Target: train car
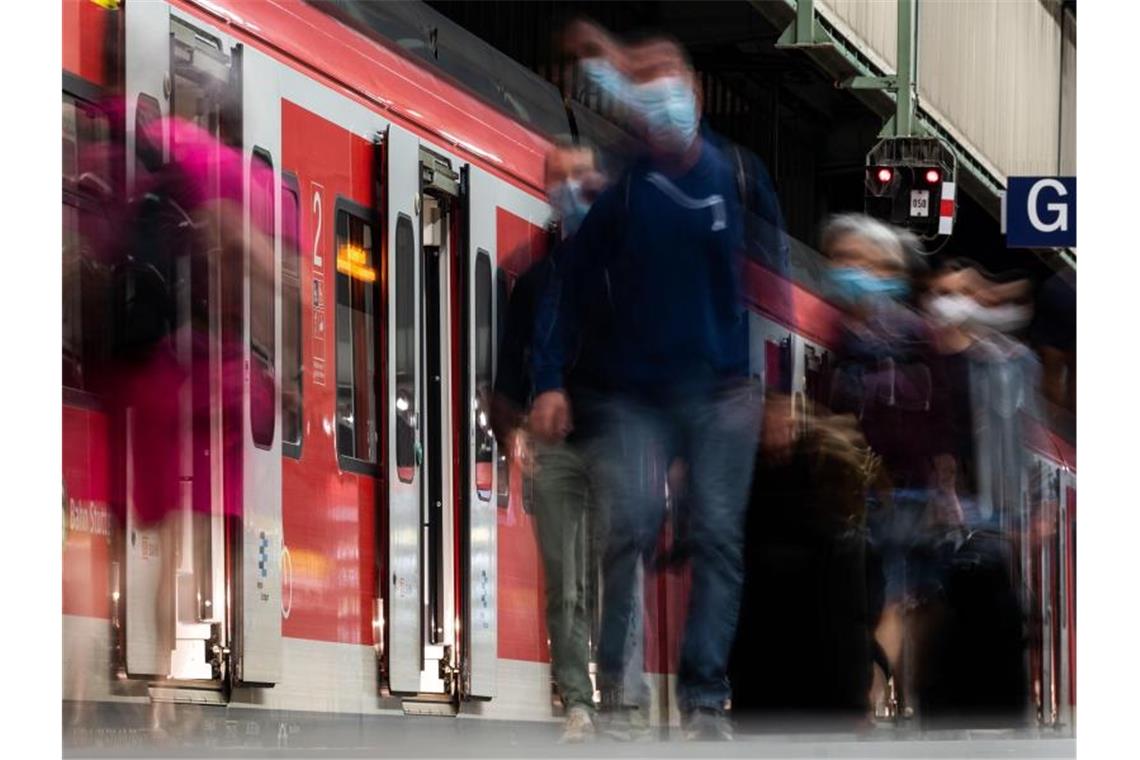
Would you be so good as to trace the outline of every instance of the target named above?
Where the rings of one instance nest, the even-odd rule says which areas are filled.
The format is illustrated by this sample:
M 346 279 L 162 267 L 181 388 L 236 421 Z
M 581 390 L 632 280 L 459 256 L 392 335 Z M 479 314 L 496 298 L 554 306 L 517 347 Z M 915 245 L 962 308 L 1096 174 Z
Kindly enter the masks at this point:
M 547 721 L 555 715 L 538 551 L 518 472 L 509 469 L 490 432 L 488 402 L 506 293 L 513 278 L 546 251 L 550 210 L 543 196 L 543 159 L 553 134 L 591 131 L 599 145 L 615 132 L 575 104 L 554 129 L 502 111 L 440 71 L 306 3 L 283 0 L 156 0 L 149 2 L 63 0 L 64 237 L 63 404 L 64 565 L 63 584 L 64 700 L 70 705 L 181 702 L 289 712 L 354 715 L 414 713 Z M 132 448 L 131 410 L 114 410 L 89 379 L 101 353 L 106 313 L 98 291 L 108 280 L 88 242 L 100 222 L 106 188 L 130 194 L 144 146 L 176 160 L 180 147 L 164 132 L 162 145 L 141 145 L 149 127 L 172 115 L 192 121 L 242 154 L 244 225 L 272 230 L 272 262 L 242 261 L 242 271 L 225 270 L 212 256 L 194 257 L 179 297 L 206 312 L 209 351 L 185 353 L 193 377 L 178 403 L 215 408 L 207 423 L 184 426 L 178 509 L 185 513 L 172 546 L 139 518 L 131 496 L 135 474 L 118 453 Z M 747 269 L 753 374 L 791 390 L 800 410 L 824 397 L 838 313 L 811 283 L 817 255 L 798 249 L 792 300 L 772 308 L 781 278 L 754 262 Z M 672 697 L 687 585 L 684 573 L 662 572 L 648 577 L 646 659 L 658 724 L 678 720 Z M 1050 609 L 1049 676 L 1038 678 L 1055 706 L 1073 703 L 1072 533 L 1062 531 L 1036 578 L 1062 606 Z M 239 398 L 221 398 L 222 312 L 239 314 L 244 375 Z M 1045 430 L 1042 460 L 1057 468 L 1060 521 L 1071 528 L 1075 510 L 1075 471 Z M 271 415 L 252 402 L 251 368 L 274 379 Z M 126 156 L 118 163 L 86 150 L 122 127 Z M 227 509 L 227 479 L 240 473 L 239 509 Z M 257 287 L 245 274 L 265 264 L 273 286 Z M 227 433 L 241 440 L 236 453 L 222 448 Z M 158 642 L 174 641 L 169 666 Z

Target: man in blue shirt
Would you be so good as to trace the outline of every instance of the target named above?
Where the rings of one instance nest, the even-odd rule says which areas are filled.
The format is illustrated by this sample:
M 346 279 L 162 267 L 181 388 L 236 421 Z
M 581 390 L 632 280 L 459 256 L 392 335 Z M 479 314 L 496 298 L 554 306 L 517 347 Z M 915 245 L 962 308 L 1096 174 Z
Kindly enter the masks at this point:
M 611 308 L 613 328 L 593 351 L 606 368 L 608 393 L 598 403 L 598 488 L 609 509 L 603 552 L 603 619 L 598 651 L 599 684 L 604 704 L 619 704 L 624 645 L 634 605 L 632 582 L 639 559 L 654 549 L 664 514 L 664 473 L 674 456 L 687 462 L 689 475 L 692 585 L 678 673 L 678 698 L 688 738 L 732 738 L 725 705 L 730 697 L 727 662 L 737 620 L 743 571 L 743 521 L 759 429 L 761 394 L 748 377 L 747 319 L 741 292 L 741 211 L 734 169 L 722 150 L 700 128 L 700 102 L 694 73 L 677 43 L 661 39 L 639 46 L 637 58 L 598 55 L 582 62 L 583 70 L 606 94 L 625 105 L 632 125 L 645 141 L 647 153 L 595 201 L 573 241 L 559 256 L 538 307 L 533 350 L 535 393 L 530 429 L 539 437 L 555 441 L 573 429 L 572 409 L 563 387 L 567 349 L 581 322 L 601 308 Z M 605 304 L 592 297 L 599 275 L 606 284 Z

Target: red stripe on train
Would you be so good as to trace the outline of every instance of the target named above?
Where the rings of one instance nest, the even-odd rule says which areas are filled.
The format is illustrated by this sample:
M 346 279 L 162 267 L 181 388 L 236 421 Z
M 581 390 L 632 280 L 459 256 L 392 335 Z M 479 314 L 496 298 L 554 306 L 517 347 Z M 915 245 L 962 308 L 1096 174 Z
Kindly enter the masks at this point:
M 225 20 L 224 30 L 247 42 L 255 41 L 260 49 L 295 68 L 303 68 L 308 76 L 395 120 L 416 133 L 462 154 L 466 159 L 535 194 L 543 193 L 543 160 L 549 141 L 409 58 L 349 28 L 319 10 L 301 2 L 286 6 L 270 0 L 259 2 L 212 1 L 208 5 L 194 0 L 172 0 L 172 4 L 201 16 Z

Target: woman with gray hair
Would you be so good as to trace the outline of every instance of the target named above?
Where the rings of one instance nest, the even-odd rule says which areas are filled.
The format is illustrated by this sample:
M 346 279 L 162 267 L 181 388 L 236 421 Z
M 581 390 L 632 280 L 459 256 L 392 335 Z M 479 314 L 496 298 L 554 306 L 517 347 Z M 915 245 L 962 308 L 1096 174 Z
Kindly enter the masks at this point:
M 937 505 L 954 505 L 952 443 L 949 435 L 948 398 L 944 372 L 926 321 L 907 305 L 913 286 L 913 240 L 901 231 L 862 214 L 844 214 L 830 218 L 822 232 L 822 248 L 831 265 L 829 276 L 833 298 L 844 311 L 836 369 L 832 379 L 830 405 L 832 412 L 854 414 L 865 439 L 881 460 L 890 484 L 890 504 L 870 504 L 868 526 L 875 553 L 881 558 L 885 577 L 884 606 L 876 635 L 897 675 L 901 664 L 903 635 L 902 600 L 922 582 L 906 564 L 907 551 L 926 530 L 932 517 L 954 512 Z

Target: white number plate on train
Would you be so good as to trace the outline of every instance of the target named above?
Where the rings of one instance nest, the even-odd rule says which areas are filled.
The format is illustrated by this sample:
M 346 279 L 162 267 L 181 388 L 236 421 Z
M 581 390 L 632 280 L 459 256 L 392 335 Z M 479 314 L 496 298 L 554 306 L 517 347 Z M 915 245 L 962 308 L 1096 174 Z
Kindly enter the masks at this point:
M 912 190 L 910 196 L 910 216 L 915 217 L 929 217 L 930 199 L 930 191 L 926 190 Z

